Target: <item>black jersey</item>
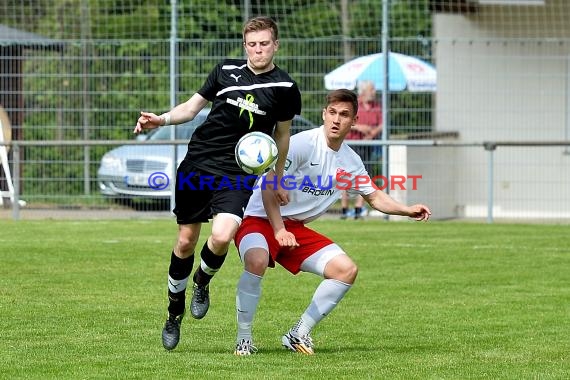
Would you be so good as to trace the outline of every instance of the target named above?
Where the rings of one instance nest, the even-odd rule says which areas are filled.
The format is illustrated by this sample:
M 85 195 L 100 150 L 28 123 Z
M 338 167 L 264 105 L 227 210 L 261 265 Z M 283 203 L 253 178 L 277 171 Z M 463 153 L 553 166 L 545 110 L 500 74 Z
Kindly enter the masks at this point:
M 240 138 L 248 132 L 259 131 L 271 135 L 277 122 L 290 120 L 301 112 L 301 96 L 297 84 L 287 73 L 276 66 L 271 71 L 256 75 L 247 66 L 247 61 L 242 59 L 227 59 L 215 67 L 198 93 L 206 99 L 212 102 L 212 108 L 205 122 L 196 129 L 188 145 L 188 151 L 185 159 L 190 161 L 196 166 L 208 172 L 216 174 L 243 174 L 235 161 L 235 146 Z

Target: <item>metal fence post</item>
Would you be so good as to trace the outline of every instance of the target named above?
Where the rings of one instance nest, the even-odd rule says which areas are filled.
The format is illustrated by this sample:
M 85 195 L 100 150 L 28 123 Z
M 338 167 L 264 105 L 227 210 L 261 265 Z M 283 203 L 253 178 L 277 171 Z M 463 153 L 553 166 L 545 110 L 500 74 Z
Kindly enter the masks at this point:
M 489 152 L 488 167 L 488 189 L 487 212 L 487 223 L 493 223 L 493 201 L 494 193 L 493 195 L 494 181 L 494 172 L 493 174 L 494 166 L 494 152 L 496 148 L 496 144 L 488 142 L 484 142 L 484 148 Z
M 169 88 L 170 92 L 170 109 L 174 108 L 177 104 L 177 63 L 177 4 L 177 0 L 171 0 L 171 20 L 170 41 L 169 68 L 170 84 Z M 178 158 L 177 155 L 177 148 L 176 144 L 172 144 L 172 159 L 173 165 L 172 172 L 168 174 L 171 178 L 171 182 L 170 185 L 172 189 L 170 200 L 170 209 L 173 210 L 175 205 L 175 188 Z M 171 125 L 171 139 L 172 141 L 176 140 L 176 128 Z
M 20 147 L 17 141 L 13 141 L 13 157 L 14 161 L 13 168 L 13 186 L 14 192 L 12 202 L 12 214 L 14 220 L 20 220 L 20 201 L 19 197 L 20 191 Z

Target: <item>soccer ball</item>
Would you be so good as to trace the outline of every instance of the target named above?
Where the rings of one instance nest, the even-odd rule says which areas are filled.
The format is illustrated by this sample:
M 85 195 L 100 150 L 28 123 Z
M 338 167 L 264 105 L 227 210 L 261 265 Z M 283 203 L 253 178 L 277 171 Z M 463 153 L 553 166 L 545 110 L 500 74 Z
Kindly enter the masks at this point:
M 278 157 L 278 149 L 276 144 L 272 137 L 264 133 L 255 131 L 248 133 L 239 140 L 235 148 L 235 158 L 238 165 L 246 174 L 260 175 L 268 171 L 272 168 Z

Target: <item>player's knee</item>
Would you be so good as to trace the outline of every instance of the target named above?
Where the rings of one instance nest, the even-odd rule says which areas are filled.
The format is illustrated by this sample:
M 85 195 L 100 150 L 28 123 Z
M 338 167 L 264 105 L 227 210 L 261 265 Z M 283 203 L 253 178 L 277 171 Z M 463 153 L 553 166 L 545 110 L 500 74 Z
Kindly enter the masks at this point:
M 220 249 L 223 247 L 230 246 L 228 245 L 232 242 L 233 236 L 233 232 L 229 231 L 212 231 L 212 233 L 210 237 L 210 242 L 215 249 L 215 250 Z
M 237 224 L 232 223 L 228 224 L 229 223 L 216 223 L 213 225 L 211 234 L 209 239 L 211 244 L 215 248 L 221 248 L 229 245 L 232 241 L 234 237 L 235 233 L 237 229 Z
M 194 253 L 198 241 L 199 235 L 199 230 L 192 226 L 188 225 L 180 225 L 178 235 L 175 247 L 176 252 L 180 258 L 186 258 L 190 256 Z
M 355 282 L 358 272 L 358 268 L 356 264 L 350 260 L 350 263 L 348 263 L 342 268 L 341 275 L 342 276 L 344 280 L 340 280 L 346 283 L 351 284 Z
M 259 249 L 251 249 L 246 252 L 244 259 L 244 268 L 249 272 L 259 276 L 263 276 L 268 265 L 269 259 L 268 254 L 265 250 Z
M 355 282 L 358 272 L 358 268 L 356 264 L 346 255 L 341 255 L 336 257 L 329 263 L 332 265 L 327 265 L 326 271 L 325 273 L 326 277 L 334 279 L 348 284 L 352 284 Z
M 179 236 L 177 242 L 177 250 L 182 257 L 185 258 L 189 256 L 193 253 L 195 249 L 196 243 L 195 239 L 190 238 L 186 236 Z

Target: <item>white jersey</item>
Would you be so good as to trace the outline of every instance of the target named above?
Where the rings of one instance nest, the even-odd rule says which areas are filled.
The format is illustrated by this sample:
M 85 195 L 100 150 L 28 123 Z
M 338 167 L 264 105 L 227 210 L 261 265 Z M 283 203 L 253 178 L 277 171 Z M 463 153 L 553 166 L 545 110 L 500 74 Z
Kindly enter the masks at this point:
M 301 132 L 291 137 L 289 150 L 285 167 L 284 187 L 289 191 L 289 204 L 280 207 L 282 217 L 307 223 L 317 218 L 339 199 L 343 190 L 362 195 L 368 195 L 375 191 L 361 159 L 344 141 L 339 150 L 335 151 L 328 147 L 325 136 L 324 126 L 321 127 Z M 265 187 L 265 176 L 259 179 L 243 215 L 250 216 L 267 217 L 262 201 L 261 189 Z

